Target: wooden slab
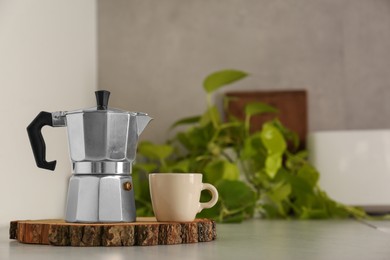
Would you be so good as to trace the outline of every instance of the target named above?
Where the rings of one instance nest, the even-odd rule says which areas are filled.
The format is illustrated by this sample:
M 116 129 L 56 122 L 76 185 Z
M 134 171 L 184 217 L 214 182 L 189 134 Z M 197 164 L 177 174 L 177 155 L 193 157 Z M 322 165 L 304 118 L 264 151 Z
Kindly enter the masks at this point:
M 67 223 L 63 220 L 33 220 L 11 221 L 10 226 L 10 239 L 15 239 L 21 243 L 53 245 L 56 246 L 141 246 L 164 245 L 194 243 L 211 241 L 216 239 L 216 225 L 215 221 L 207 219 L 197 219 L 192 222 L 185 222 L 181 223 L 171 222 L 158 222 L 153 218 L 137 218 L 137 221 L 132 223 Z
M 307 98 L 307 94 L 306 90 L 275 90 L 273 91 L 237 91 L 227 92 L 226 95 L 229 99 L 227 110 L 226 112 L 238 118 L 243 119 L 245 118 L 245 107 L 248 103 L 255 102 L 264 102 L 278 109 L 279 112 L 276 116 L 284 125 L 298 134 L 300 140 L 301 148 L 305 148 L 308 129 L 308 119 Z M 262 128 L 263 123 L 274 118 L 275 114 L 264 114 L 251 117 L 251 130 L 256 131 Z

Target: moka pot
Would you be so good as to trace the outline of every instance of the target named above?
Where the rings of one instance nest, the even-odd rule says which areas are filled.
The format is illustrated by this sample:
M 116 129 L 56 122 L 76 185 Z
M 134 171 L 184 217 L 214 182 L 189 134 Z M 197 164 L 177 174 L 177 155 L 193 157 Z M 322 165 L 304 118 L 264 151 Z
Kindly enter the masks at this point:
M 138 112 L 129 112 L 107 107 L 110 91 L 96 91 L 97 106 L 89 109 L 70 111 L 62 111 L 50 113 L 44 111 L 40 112 L 27 128 L 28 133 L 37 166 L 44 169 L 55 170 L 56 161 L 47 162 L 45 143 L 41 132 L 42 126 L 67 127 L 69 149 L 73 174 L 70 178 L 67 197 L 65 221 L 70 222 L 132 222 L 136 220 L 133 186 L 131 174 L 132 165 L 135 159 L 138 140 L 139 136 L 151 119 L 147 114 Z

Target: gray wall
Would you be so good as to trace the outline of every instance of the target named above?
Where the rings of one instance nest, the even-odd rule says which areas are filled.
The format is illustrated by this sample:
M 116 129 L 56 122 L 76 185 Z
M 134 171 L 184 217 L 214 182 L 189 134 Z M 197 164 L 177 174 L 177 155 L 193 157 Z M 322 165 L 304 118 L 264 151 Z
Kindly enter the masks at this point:
M 390 0 L 187 0 L 166 0 L 162 1 L 144 0 L 118 0 L 112 1 L 98 0 L 98 86 L 113 91 L 111 105 L 130 110 L 149 112 L 156 119 L 145 132 L 143 138 L 160 141 L 167 137 L 167 127 L 180 117 L 202 113 L 205 103 L 201 84 L 204 77 L 210 72 L 226 68 L 235 68 L 249 72 L 251 77 L 227 89 L 256 89 L 261 90 L 284 89 L 307 89 L 309 94 L 309 126 L 311 131 L 338 129 L 373 129 L 390 127 L 390 39 Z

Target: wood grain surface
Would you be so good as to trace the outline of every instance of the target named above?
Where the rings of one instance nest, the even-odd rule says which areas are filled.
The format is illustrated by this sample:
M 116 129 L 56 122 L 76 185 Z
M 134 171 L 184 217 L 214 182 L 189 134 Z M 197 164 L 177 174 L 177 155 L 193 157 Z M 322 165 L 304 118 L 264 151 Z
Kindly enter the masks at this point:
M 194 243 L 211 241 L 216 239 L 216 224 L 213 220 L 205 219 L 197 219 L 192 222 L 184 222 L 180 223 L 172 222 L 158 222 L 153 218 L 137 218 L 137 221 L 132 223 L 68 223 L 63 220 L 27 220 L 11 221 L 9 234 L 11 239 L 15 239 L 21 243 L 53 245 L 58 246 L 141 246 L 164 245 Z
M 250 103 L 255 102 L 263 102 L 272 106 L 278 109 L 279 113 L 275 114 L 266 114 L 256 115 L 251 118 L 251 130 L 256 131 L 261 130 L 263 123 L 276 117 L 287 127 L 297 133 L 300 140 L 301 148 L 305 148 L 308 129 L 308 119 L 307 96 L 306 90 L 276 90 L 272 91 L 235 91 L 227 92 L 226 96 L 229 100 L 227 108 L 227 113 L 241 119 L 245 119 L 245 106 Z

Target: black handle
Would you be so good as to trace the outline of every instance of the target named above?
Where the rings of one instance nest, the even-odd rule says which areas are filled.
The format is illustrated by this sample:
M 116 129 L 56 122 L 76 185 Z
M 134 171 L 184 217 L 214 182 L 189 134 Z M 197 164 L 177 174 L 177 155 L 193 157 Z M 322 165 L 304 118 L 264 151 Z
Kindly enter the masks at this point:
M 109 97 L 110 96 L 110 92 L 105 90 L 100 90 L 95 92 L 97 104 L 97 109 L 100 110 L 107 110 Z
M 42 127 L 46 125 L 53 126 L 52 118 L 52 114 L 48 112 L 42 111 L 37 116 L 29 125 L 27 128 L 29 138 L 33 152 L 37 166 L 40 168 L 51 170 L 53 171 L 56 166 L 56 161 L 46 162 L 46 147 L 41 131 Z

